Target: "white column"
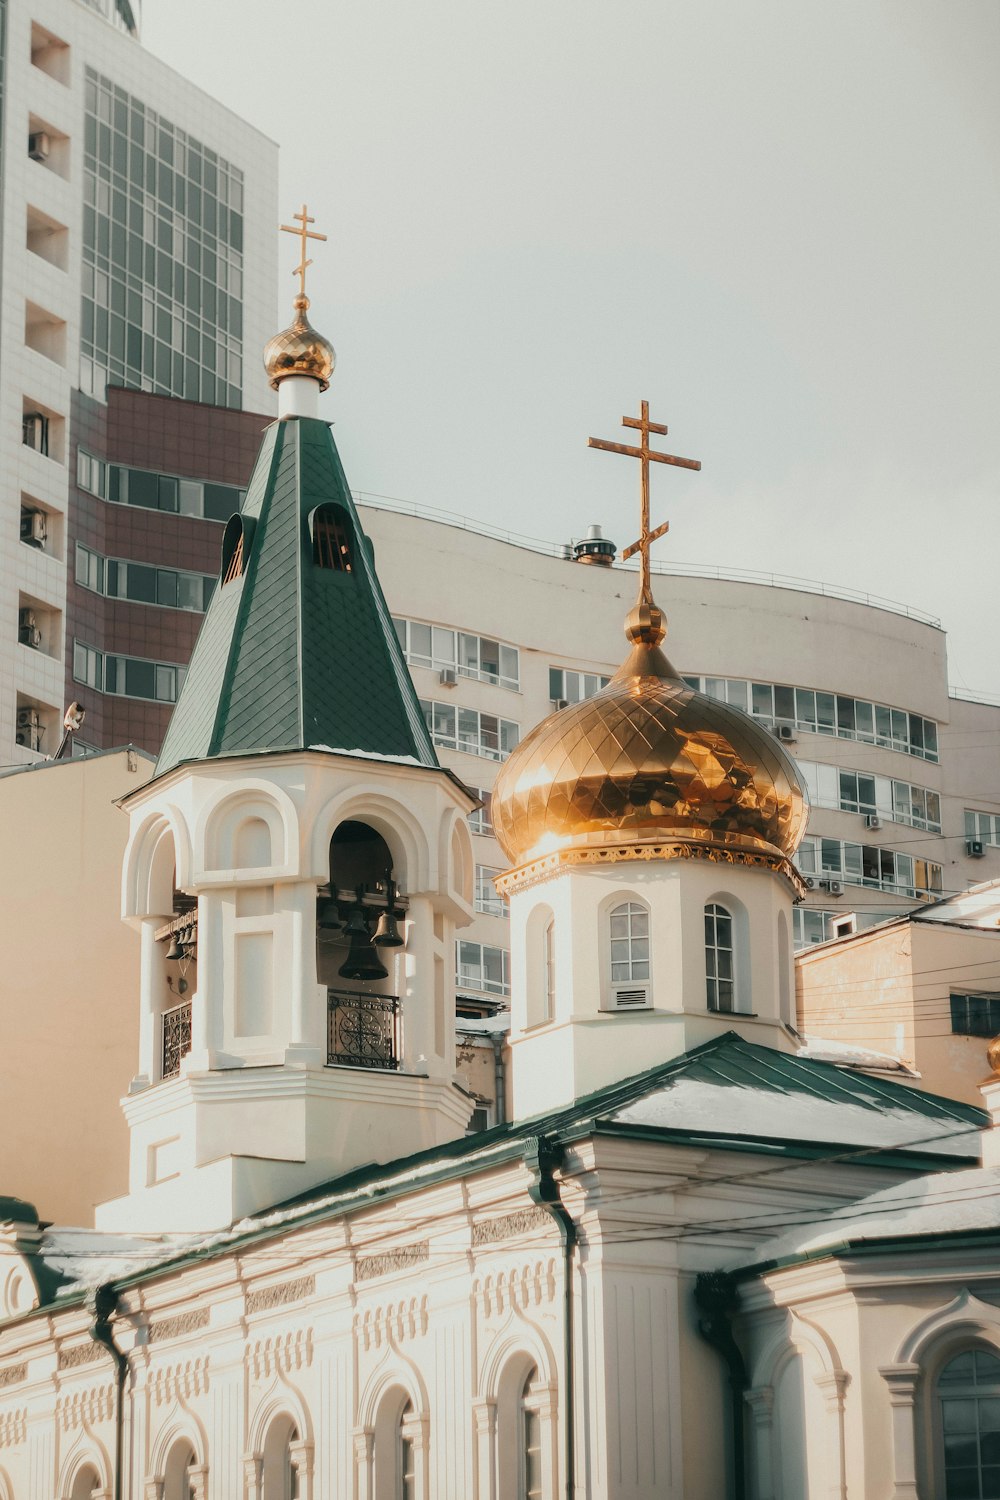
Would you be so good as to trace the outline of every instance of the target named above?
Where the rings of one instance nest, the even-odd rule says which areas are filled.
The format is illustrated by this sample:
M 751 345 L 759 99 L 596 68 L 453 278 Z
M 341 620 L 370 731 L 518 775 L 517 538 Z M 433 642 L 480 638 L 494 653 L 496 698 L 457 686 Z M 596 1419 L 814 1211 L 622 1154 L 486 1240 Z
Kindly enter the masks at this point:
M 163 958 L 161 945 L 156 942 L 154 934 L 165 918 L 147 917 L 142 920 L 140 931 L 140 986 L 139 1003 L 140 1007 L 138 1072 L 130 1084 L 129 1093 L 137 1093 L 147 1088 L 158 1076 L 156 1065 Z
M 533 1383 L 525 1400 L 536 1407 L 540 1423 L 540 1438 L 543 1494 L 556 1496 L 560 1468 L 558 1445 L 558 1399 L 555 1384 Z
M 880 1372 L 888 1387 L 892 1413 L 893 1469 L 894 1486 L 890 1500 L 918 1500 L 916 1477 L 915 1426 L 915 1389 L 921 1366 L 914 1364 L 902 1364 L 893 1366 L 880 1367 Z
M 401 996 L 403 1041 L 403 1069 L 408 1072 L 438 1071 L 432 1065 L 434 1054 L 434 959 L 435 943 L 433 931 L 434 912 L 431 900 L 425 896 L 411 896 L 407 917 L 404 971 L 405 979 L 404 992 Z
M 845 1416 L 844 1411 L 846 1390 L 850 1382 L 849 1372 L 842 1370 L 836 1370 L 816 1377 L 816 1383 L 823 1394 L 828 1411 L 834 1419 L 837 1438 L 835 1460 L 830 1474 L 829 1491 L 832 1500 L 847 1500 Z
M 218 894 L 213 891 L 200 894 L 198 905 L 198 947 L 197 958 L 198 988 L 191 998 L 192 1047 L 184 1071 L 199 1072 L 209 1071 L 214 1065 L 213 1054 L 222 1048 L 222 996 L 223 992 L 222 961 L 221 904 Z
M 477 1490 L 475 1500 L 497 1500 L 497 1404 L 494 1398 L 485 1397 L 474 1400 L 473 1407 L 477 1444 L 476 1467 Z
M 313 1490 L 314 1445 L 307 1441 L 300 1441 L 290 1444 L 289 1451 L 290 1461 L 299 1478 L 297 1490 L 299 1500 L 312 1500 Z
M 752 1388 L 745 1392 L 744 1399 L 753 1416 L 753 1449 L 757 1469 L 756 1500 L 774 1500 L 773 1475 L 773 1412 L 774 1394 L 772 1386 Z
M 263 1457 L 259 1455 L 245 1455 L 243 1459 L 244 1500 L 262 1500 Z
M 190 1490 L 191 1500 L 207 1500 L 208 1494 L 208 1464 L 191 1465 L 186 1473 Z
M 354 1430 L 354 1450 L 357 1475 L 357 1500 L 374 1500 L 374 1428 L 366 1427 Z
M 277 888 L 281 906 L 284 936 L 289 962 L 288 980 L 290 993 L 289 1039 L 284 1061 L 293 1066 L 324 1066 L 326 1061 L 326 990 L 318 984 L 316 954 L 316 886 L 311 881 Z

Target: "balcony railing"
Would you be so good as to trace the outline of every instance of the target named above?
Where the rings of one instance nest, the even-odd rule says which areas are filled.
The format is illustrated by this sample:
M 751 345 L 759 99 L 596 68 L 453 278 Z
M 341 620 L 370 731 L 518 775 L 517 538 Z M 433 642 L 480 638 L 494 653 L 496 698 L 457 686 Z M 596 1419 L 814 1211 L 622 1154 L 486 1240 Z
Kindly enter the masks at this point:
M 162 1018 L 162 1064 L 161 1075 L 164 1080 L 179 1076 L 182 1058 L 191 1050 L 192 1032 L 192 1008 L 190 1002 L 185 1002 L 164 1012 Z
M 328 1066 L 349 1066 L 385 1070 L 397 1070 L 401 1064 L 399 997 L 374 995 L 352 991 L 328 990 Z

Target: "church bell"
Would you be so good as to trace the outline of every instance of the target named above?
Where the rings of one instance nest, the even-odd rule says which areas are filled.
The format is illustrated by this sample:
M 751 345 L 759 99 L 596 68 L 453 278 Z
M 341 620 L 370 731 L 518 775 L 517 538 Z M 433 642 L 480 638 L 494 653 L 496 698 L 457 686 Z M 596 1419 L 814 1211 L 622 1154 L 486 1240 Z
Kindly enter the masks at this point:
M 395 906 L 397 891 L 395 882 L 389 877 L 386 882 L 387 902 L 386 907 L 380 916 L 372 941 L 376 947 L 400 947 L 404 945 L 404 940 L 399 931 L 396 919 Z
M 344 929 L 345 925 L 339 914 L 339 908 L 336 900 L 331 898 L 323 902 L 318 912 L 317 923 L 319 928 L 325 932 L 336 932 Z
M 363 888 L 358 887 L 357 904 L 353 907 L 345 929 L 345 937 L 350 938 L 350 947 L 347 958 L 338 972 L 341 977 L 361 981 L 373 981 L 388 977 L 388 972 L 381 962 L 372 944 L 372 939 L 364 913 L 363 902 Z
M 166 960 L 171 961 L 178 961 L 187 956 L 186 952 L 180 941 L 180 933 L 175 931 L 172 937 L 171 944 L 165 955 Z

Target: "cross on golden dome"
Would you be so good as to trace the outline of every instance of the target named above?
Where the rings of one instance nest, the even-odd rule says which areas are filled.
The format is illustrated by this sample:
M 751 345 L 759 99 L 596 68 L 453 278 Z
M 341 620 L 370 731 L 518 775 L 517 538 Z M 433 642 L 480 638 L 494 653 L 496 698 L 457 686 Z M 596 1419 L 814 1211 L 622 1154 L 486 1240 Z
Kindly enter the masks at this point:
M 310 230 L 307 226 L 315 222 L 314 217 L 308 215 L 307 206 L 303 204 L 300 212 L 291 216 L 300 223 L 298 229 L 293 225 L 281 225 L 279 230 L 296 235 L 301 241 L 301 257 L 299 265 L 291 273 L 300 277 L 300 298 L 305 299 L 305 270 L 313 263 L 311 258 L 307 258 L 307 243 L 310 239 L 326 242 L 327 235 Z
M 639 431 L 641 435 L 640 446 L 631 446 L 588 437 L 588 446 L 640 459 L 641 487 L 641 526 L 639 539 L 624 550 L 622 557 L 626 560 L 637 552 L 640 554 L 640 605 L 652 606 L 650 575 L 650 544 L 669 530 L 669 523 L 665 522 L 654 530 L 650 529 L 649 465 L 651 461 L 700 471 L 702 462 L 658 452 L 649 446 L 650 434 L 667 435 L 668 426 L 650 421 L 648 401 L 642 399 L 640 417 L 622 417 L 622 425 Z

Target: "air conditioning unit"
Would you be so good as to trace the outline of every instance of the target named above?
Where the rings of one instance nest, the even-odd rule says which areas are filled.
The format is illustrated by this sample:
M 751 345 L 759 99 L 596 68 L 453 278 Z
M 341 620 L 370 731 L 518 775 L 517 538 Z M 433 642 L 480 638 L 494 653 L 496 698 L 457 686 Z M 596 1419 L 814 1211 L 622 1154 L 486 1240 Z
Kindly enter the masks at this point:
M 29 608 L 22 608 L 19 612 L 19 621 L 18 638 L 19 642 L 34 649 L 38 649 L 42 642 L 41 632 L 38 626 L 34 611 Z
M 40 752 L 42 738 L 44 730 L 38 710 L 33 708 L 24 708 L 17 711 L 16 722 L 16 744 Z
M 811 890 L 816 888 L 817 884 L 815 877 L 807 875 L 803 877 L 804 884 L 807 889 Z
M 22 421 L 22 441 L 24 445 L 44 454 L 48 453 L 48 420 L 42 413 L 36 412 L 24 413 Z
M 630 983 L 611 984 L 608 1009 L 616 1011 L 647 1009 L 651 1008 L 650 987 L 648 983 Z
M 29 134 L 28 141 L 28 154 L 31 159 L 38 162 L 46 162 L 51 150 L 51 140 L 47 131 L 38 131 Z
M 43 548 L 47 538 L 47 522 L 45 514 L 39 511 L 22 510 L 20 517 L 20 541 L 36 547 Z
M 984 856 L 985 852 L 985 847 L 983 841 L 976 839 L 968 839 L 966 842 L 966 852 L 969 857 L 980 858 Z
M 865 815 L 865 824 L 867 828 L 875 830 L 880 829 L 882 825 L 882 821 L 879 815 L 875 813 L 869 813 Z
M 451 668 L 443 668 L 439 674 L 439 680 L 442 686 L 453 687 L 457 685 L 457 673 L 455 669 Z
M 780 741 L 788 743 L 793 743 L 797 740 L 795 723 L 788 721 L 777 721 L 772 728 L 772 732 Z
M 819 881 L 819 888 L 827 892 L 832 896 L 841 896 L 844 890 L 843 883 L 834 879 L 824 879 Z
M 552 707 L 558 711 L 563 709 L 569 706 L 569 700 L 562 698 L 551 699 Z

